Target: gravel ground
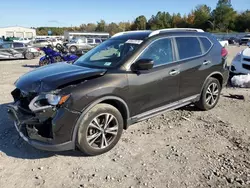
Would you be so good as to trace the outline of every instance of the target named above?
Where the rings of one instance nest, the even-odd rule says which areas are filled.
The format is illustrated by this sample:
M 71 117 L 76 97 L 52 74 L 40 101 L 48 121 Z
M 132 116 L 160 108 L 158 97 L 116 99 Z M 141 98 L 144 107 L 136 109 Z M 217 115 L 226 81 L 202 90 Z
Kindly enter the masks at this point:
M 84 157 L 77 151 L 57 153 L 41 151 L 33 148 L 20 139 L 12 122 L 8 119 L 5 106 L 13 100 L 9 93 L 14 89 L 13 84 L 18 77 L 34 68 L 38 63 L 38 59 L 29 61 L 24 60 L 0 61 L 0 188 L 7 188 L 19 187 L 32 188 L 36 187 L 43 188 L 51 187 L 56 188 L 76 188 L 85 187 L 96 188 L 100 187 L 115 188 L 120 187 L 124 188 L 151 187 L 191 188 L 196 187 L 250 187 L 250 131 L 249 127 L 250 119 L 250 89 L 241 89 L 225 88 L 222 93 L 223 94 L 217 107 L 211 111 L 205 112 L 198 111 L 191 106 L 164 114 L 132 126 L 124 133 L 118 145 L 111 151 L 103 155 L 95 157 Z M 229 60 L 243 48 L 236 47 L 228 47 L 230 56 Z M 240 100 L 228 98 L 228 94 L 239 94 L 245 96 L 245 100 Z

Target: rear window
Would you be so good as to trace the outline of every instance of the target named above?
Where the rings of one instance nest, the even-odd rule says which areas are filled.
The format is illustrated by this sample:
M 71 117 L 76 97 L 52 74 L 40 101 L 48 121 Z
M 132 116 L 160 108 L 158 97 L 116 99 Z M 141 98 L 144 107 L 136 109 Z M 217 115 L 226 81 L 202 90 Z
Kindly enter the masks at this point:
M 203 45 L 205 52 L 208 52 L 212 46 L 212 42 L 211 44 L 210 40 L 208 40 L 208 39 L 204 37 L 200 37 L 200 39 Z
M 201 55 L 202 55 L 202 52 L 199 40 L 195 37 L 176 37 L 176 41 L 178 49 L 179 55 L 180 60 L 185 59 L 191 58 L 194 57 Z

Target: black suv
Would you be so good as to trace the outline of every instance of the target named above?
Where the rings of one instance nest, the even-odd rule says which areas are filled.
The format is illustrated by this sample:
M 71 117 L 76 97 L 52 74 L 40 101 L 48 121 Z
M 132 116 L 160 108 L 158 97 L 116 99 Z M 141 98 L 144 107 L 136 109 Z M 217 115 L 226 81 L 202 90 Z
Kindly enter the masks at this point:
M 54 64 L 39 68 L 24 75 L 15 82 L 16 89 L 12 93 L 15 102 L 8 106 L 8 111 L 15 123 L 15 127 L 23 139 L 36 148 L 55 151 L 70 150 L 78 148 L 88 155 L 97 155 L 108 151 L 116 145 L 123 131 L 131 125 L 169 110 L 173 110 L 192 103 L 202 110 L 209 110 L 215 107 L 219 99 L 222 87 L 227 83 L 228 71 L 226 64 L 227 52 L 211 34 L 194 29 L 168 29 L 155 31 L 139 31 L 119 33 L 82 56 L 73 64 L 62 63 Z

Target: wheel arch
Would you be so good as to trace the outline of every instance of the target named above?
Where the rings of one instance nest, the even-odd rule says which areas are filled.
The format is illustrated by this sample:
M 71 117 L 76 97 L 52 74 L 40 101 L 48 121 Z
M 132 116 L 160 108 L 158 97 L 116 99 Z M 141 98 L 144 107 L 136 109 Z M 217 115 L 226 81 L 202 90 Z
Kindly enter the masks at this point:
M 203 89 L 204 89 L 205 85 L 207 82 L 209 78 L 215 78 L 220 82 L 221 88 L 223 85 L 223 77 L 222 73 L 218 72 L 214 72 L 209 75 L 207 77 L 204 82 L 200 93 L 202 93 Z
M 78 120 L 77 121 L 76 125 L 74 127 L 72 138 L 73 142 L 76 142 L 78 130 L 81 122 L 85 114 L 96 105 L 102 103 L 104 103 L 109 104 L 113 106 L 119 110 L 123 118 L 124 124 L 124 129 L 127 129 L 129 125 L 128 124 L 127 120 L 128 120 L 130 116 L 130 112 L 127 104 L 124 100 L 119 97 L 113 96 L 106 96 L 96 100 L 93 102 L 86 108 L 81 111 L 81 114 Z

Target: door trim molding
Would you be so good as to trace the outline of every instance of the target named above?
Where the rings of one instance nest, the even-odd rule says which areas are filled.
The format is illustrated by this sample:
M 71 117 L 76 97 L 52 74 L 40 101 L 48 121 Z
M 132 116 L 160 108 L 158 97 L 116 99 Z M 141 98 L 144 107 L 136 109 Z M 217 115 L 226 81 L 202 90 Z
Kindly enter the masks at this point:
M 137 115 L 132 117 L 129 119 L 128 120 L 128 125 L 131 125 L 138 122 L 143 121 L 150 118 L 161 114 L 165 112 L 180 108 L 181 107 L 185 106 L 194 102 L 198 101 L 200 97 L 200 94 L 198 94 L 187 98 L 185 98 L 176 102 L 171 103 L 154 109 Z

